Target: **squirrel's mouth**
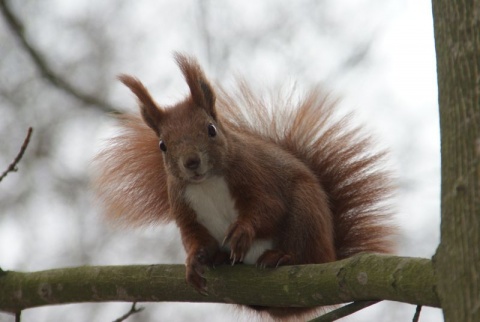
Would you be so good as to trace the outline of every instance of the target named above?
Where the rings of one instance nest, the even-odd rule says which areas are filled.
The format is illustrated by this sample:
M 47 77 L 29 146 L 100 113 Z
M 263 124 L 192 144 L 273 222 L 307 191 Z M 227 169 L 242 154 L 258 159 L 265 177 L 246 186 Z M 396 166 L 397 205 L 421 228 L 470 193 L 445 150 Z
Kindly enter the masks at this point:
M 199 183 L 205 180 L 206 176 L 206 174 L 200 174 L 194 173 L 193 175 L 189 176 L 189 181 L 190 181 L 194 183 Z

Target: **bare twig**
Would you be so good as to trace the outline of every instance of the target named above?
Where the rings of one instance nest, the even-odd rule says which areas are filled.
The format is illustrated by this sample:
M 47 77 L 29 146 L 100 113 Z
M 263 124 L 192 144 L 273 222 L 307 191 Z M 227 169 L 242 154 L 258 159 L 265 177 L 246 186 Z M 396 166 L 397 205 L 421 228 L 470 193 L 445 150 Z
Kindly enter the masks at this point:
M 309 321 L 310 322 L 328 322 L 335 321 L 339 319 L 354 313 L 360 310 L 370 306 L 381 301 L 357 301 L 359 302 L 354 302 L 332 311 L 316 318 Z
M 15 322 L 21 322 L 21 311 L 19 311 L 15 313 Z
M 0 9 L 6 21 L 24 49 L 28 54 L 40 72 L 46 80 L 56 87 L 62 90 L 88 106 L 94 106 L 110 113 L 118 113 L 117 109 L 112 105 L 93 96 L 82 92 L 59 75 L 52 69 L 44 58 L 30 43 L 25 35 L 24 27 L 18 18 L 13 13 L 7 4 L 7 0 L 0 0 Z
M 422 306 L 421 305 L 417 305 L 415 314 L 412 321 L 414 322 L 418 322 L 419 320 L 420 315 Z
M 134 314 L 135 314 L 144 310 L 144 307 L 142 307 L 136 308 L 136 302 L 134 302 L 131 307 L 129 311 L 127 313 L 112 322 L 120 322 L 124 321 L 129 317 Z
M 23 156 L 24 153 L 29 143 L 31 135 L 33 130 L 32 127 L 29 127 L 26 138 L 25 139 L 21 147 L 19 152 L 13 161 L 8 167 L 0 176 L 0 182 L 6 177 L 9 172 L 16 172 L 17 170 L 17 165 Z

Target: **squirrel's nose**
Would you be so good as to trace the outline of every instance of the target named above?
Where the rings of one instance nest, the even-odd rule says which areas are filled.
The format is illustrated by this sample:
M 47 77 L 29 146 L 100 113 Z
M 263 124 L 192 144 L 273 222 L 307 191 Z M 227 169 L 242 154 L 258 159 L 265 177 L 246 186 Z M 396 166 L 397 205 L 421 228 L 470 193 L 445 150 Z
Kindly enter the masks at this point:
M 186 159 L 184 162 L 184 167 L 191 170 L 197 170 L 201 162 L 199 156 L 191 156 L 187 158 Z

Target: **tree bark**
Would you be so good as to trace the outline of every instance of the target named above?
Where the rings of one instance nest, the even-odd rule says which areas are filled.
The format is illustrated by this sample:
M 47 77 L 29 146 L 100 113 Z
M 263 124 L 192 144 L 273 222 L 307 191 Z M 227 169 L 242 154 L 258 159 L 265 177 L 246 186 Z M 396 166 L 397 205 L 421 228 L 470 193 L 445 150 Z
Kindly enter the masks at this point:
M 117 301 L 140 302 L 177 301 L 231 303 L 270 306 L 317 306 L 337 304 L 354 301 L 384 299 L 438 307 L 439 303 L 434 286 L 434 276 L 431 261 L 427 259 L 389 256 L 372 254 L 362 254 L 341 261 L 316 265 L 287 266 L 274 269 L 259 269 L 249 265 L 222 266 L 206 273 L 209 296 L 203 296 L 185 283 L 185 265 L 116 266 L 78 267 L 27 273 L 17 272 L 0 272 L 0 311 L 15 312 L 28 308 L 49 305 L 73 303 Z
M 433 0 L 433 9 L 437 64 L 441 137 L 442 172 L 441 199 L 441 241 L 434 259 L 434 267 L 437 275 L 438 291 L 446 321 L 480 321 L 480 162 L 480 35 L 480 2 L 476 0 Z

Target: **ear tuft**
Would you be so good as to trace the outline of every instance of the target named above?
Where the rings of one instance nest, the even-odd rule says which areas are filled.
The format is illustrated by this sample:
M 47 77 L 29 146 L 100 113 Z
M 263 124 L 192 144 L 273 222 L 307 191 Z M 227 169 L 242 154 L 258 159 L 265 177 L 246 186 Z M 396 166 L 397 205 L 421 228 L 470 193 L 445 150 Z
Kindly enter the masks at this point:
M 132 76 L 123 74 L 118 76 L 118 79 L 125 85 L 135 94 L 138 99 L 142 117 L 147 125 L 154 130 L 158 137 L 159 135 L 159 124 L 161 120 L 163 112 L 157 105 L 144 85 L 136 78 Z
M 181 70 L 190 89 L 193 102 L 204 110 L 216 120 L 215 101 L 216 97 L 213 89 L 200 66 L 195 58 L 187 56 L 177 52 L 174 55 L 176 61 Z

